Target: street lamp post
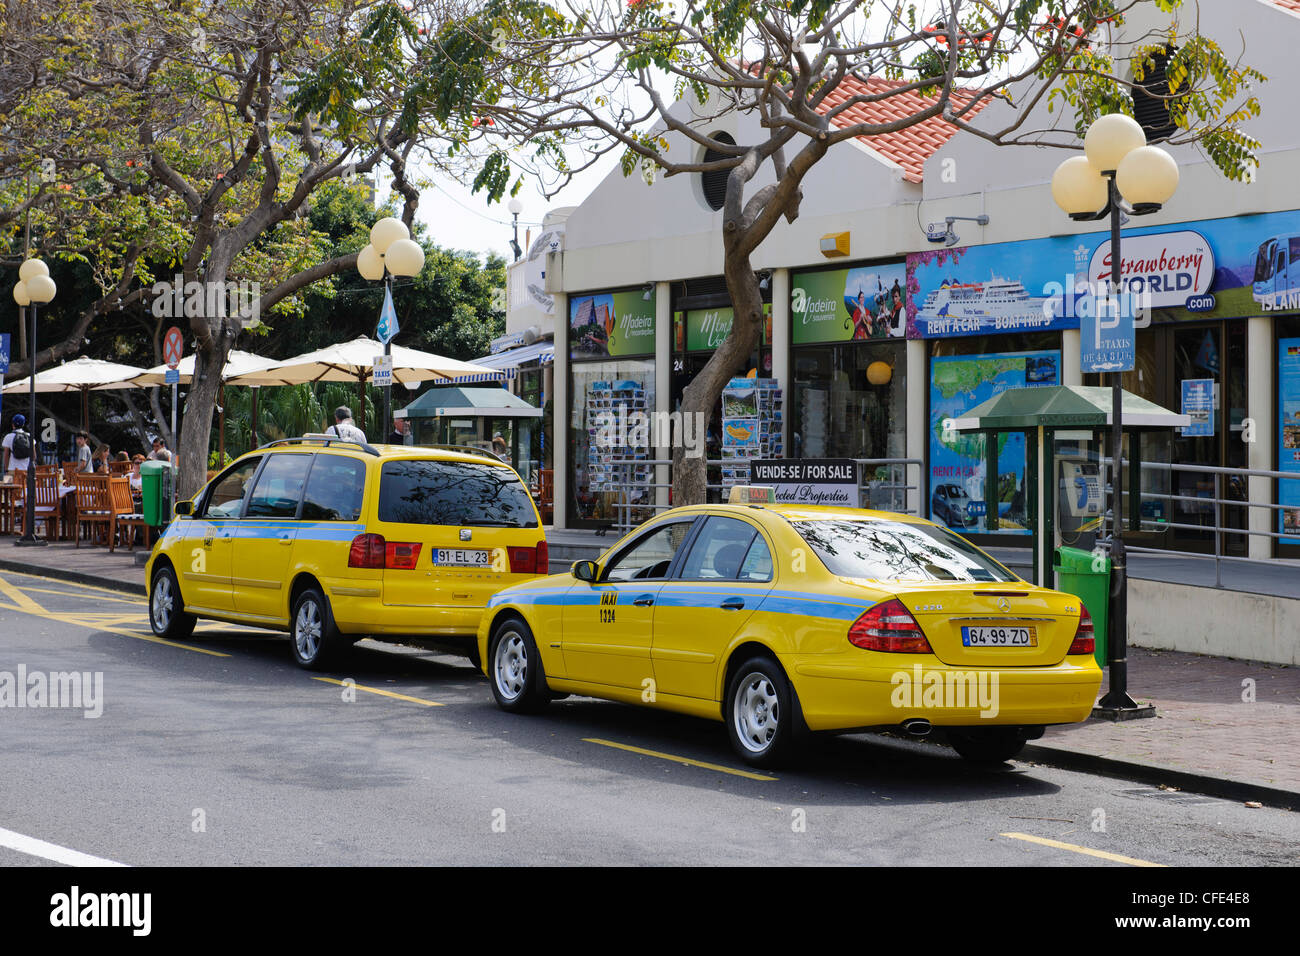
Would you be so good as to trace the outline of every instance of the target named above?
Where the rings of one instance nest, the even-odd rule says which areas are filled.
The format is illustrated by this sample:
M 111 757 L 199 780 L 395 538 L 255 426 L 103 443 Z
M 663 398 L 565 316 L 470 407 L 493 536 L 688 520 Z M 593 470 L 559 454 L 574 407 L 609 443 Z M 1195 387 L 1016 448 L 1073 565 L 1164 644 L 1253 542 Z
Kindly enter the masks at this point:
M 522 256 L 522 250 L 518 242 L 518 219 L 520 214 L 523 210 L 523 204 L 518 198 L 512 198 L 509 202 L 507 207 L 513 218 L 513 231 L 512 235 L 511 246 L 514 256 L 514 261 L 518 261 Z
M 413 277 L 419 274 L 424 264 L 423 248 L 411 238 L 407 226 L 396 217 L 386 217 L 377 221 L 371 229 L 370 242 L 358 255 L 357 268 L 363 278 L 371 281 L 383 279 L 386 305 L 391 299 L 391 276 Z M 391 428 L 391 384 L 384 386 L 384 411 L 382 419 L 383 437 L 385 441 Z M 384 356 L 391 356 L 391 340 L 397 329 L 394 321 L 394 327 L 386 331 L 381 329 L 379 334 L 384 341 Z
M 26 475 L 24 534 L 15 541 L 16 546 L 42 546 L 47 542 L 35 536 L 35 467 L 37 463 L 36 387 L 37 321 L 38 305 L 49 303 L 56 296 L 57 286 L 49 276 L 47 265 L 39 259 L 27 259 L 19 268 L 19 281 L 12 290 L 15 301 L 30 312 L 28 351 L 29 363 L 29 407 L 28 424 L 31 448 Z
M 1167 151 L 1147 145 L 1142 127 L 1128 115 L 1116 113 L 1100 117 L 1085 133 L 1085 156 L 1072 157 L 1059 165 L 1052 178 L 1052 195 L 1057 204 L 1075 221 L 1098 221 L 1110 217 L 1112 265 L 1108 314 L 1121 332 L 1128 331 L 1126 356 L 1117 369 L 1111 366 L 1112 406 L 1111 463 L 1112 467 L 1110 556 L 1112 567 L 1110 622 L 1111 640 L 1108 647 L 1109 689 L 1093 713 L 1113 719 L 1154 715 L 1154 708 L 1137 706 L 1127 691 L 1127 573 L 1121 515 L 1122 459 L 1122 372 L 1134 368 L 1133 308 L 1122 308 L 1121 214 L 1144 215 L 1158 211 L 1177 189 L 1179 174 L 1177 165 Z M 1102 328 L 1100 308 L 1094 310 L 1098 339 Z

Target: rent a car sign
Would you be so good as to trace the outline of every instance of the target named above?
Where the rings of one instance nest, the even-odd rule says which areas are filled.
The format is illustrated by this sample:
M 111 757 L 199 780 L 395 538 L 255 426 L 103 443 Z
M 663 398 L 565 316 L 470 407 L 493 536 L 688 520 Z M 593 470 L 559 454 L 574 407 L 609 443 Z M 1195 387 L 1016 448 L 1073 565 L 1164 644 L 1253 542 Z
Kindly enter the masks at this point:
M 1209 292 L 1215 276 L 1215 259 L 1208 240 L 1197 231 L 1184 230 L 1171 232 L 1122 237 L 1121 246 L 1121 275 L 1125 290 L 1142 298 L 1142 304 L 1148 308 L 1174 308 L 1186 306 L 1188 299 Z M 1105 281 L 1111 277 L 1113 266 L 1110 239 L 1096 247 L 1090 260 L 1089 273 L 1095 281 Z

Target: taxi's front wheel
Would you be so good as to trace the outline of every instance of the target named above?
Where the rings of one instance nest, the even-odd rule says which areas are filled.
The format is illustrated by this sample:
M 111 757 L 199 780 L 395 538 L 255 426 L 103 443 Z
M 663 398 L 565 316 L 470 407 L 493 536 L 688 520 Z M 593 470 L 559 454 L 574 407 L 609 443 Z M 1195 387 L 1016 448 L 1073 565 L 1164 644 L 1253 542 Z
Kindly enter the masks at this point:
M 750 765 L 767 768 L 775 767 L 789 760 L 794 752 L 802 721 L 793 690 L 779 665 L 769 657 L 755 657 L 746 661 L 735 670 L 728 686 L 724 713 L 729 736 L 736 753 Z
M 335 625 L 327 600 L 317 588 L 308 587 L 299 594 L 293 606 L 290 632 L 292 653 L 296 663 L 305 669 L 316 670 L 328 666 L 336 661 L 349 646 Z
M 526 624 L 515 618 L 510 618 L 497 625 L 489 649 L 490 670 L 489 677 L 494 697 L 501 708 L 509 712 L 522 713 L 537 712 L 546 706 L 551 698 L 547 690 L 539 653 L 530 630 Z
M 170 565 L 164 564 L 154 574 L 151 581 L 149 604 L 149 613 L 151 628 L 155 635 L 170 640 L 184 639 L 192 634 L 196 623 L 196 616 L 184 612 L 181 594 L 175 573 Z

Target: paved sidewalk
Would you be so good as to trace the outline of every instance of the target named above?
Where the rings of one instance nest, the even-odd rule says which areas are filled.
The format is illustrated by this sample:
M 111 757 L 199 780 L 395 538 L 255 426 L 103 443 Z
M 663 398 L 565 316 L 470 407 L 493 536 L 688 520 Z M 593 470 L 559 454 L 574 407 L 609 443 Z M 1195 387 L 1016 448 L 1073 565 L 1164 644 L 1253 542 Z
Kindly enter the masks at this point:
M 1200 778 L 1195 782 L 1185 781 L 1184 789 L 1194 788 L 1224 796 L 1239 796 L 1300 809 L 1300 668 L 1177 652 L 1129 648 L 1129 694 L 1139 703 L 1152 702 L 1156 707 L 1156 717 L 1117 722 L 1098 720 L 1050 729 L 1035 745 L 1035 751 L 1060 751 L 1078 757 L 1078 764 L 1124 775 L 1125 765 L 1137 765 L 1152 771 L 1151 778 L 1175 784 L 1182 773 Z M 1054 762 L 1062 755 L 1043 753 L 1044 762 Z M 1259 791 L 1252 796 L 1242 784 Z M 1243 698 L 1253 692 L 1253 703 Z
M 1024 759 L 1237 799 L 1254 800 L 1300 810 L 1300 668 L 1175 652 L 1130 648 L 1129 681 L 1134 699 L 1156 704 L 1157 717 L 1116 723 L 1098 720 L 1052 729 L 1026 749 Z M 10 538 L 0 538 L 0 568 L 69 579 L 144 594 L 144 569 L 133 553 L 57 544 L 42 548 L 15 549 Z M 1253 681 L 1254 703 L 1243 701 L 1246 680 Z

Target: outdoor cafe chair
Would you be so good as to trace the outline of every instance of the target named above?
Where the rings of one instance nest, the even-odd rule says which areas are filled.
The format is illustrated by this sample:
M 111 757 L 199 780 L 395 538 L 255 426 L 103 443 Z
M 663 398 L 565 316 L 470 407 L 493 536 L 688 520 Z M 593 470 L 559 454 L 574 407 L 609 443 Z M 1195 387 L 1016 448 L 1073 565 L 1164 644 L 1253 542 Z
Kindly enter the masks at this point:
M 142 513 L 136 512 L 131 493 L 129 477 L 123 476 L 109 476 L 111 506 L 113 512 L 110 533 L 110 553 L 114 550 L 115 539 L 121 538 L 128 544 L 128 550 L 134 550 L 135 528 L 142 528 L 145 547 L 149 547 L 149 530 Z
M 109 539 L 113 529 L 114 515 L 111 504 L 109 483 L 109 475 L 83 474 L 75 476 L 76 513 L 77 528 L 75 536 L 77 549 L 79 549 L 83 528 L 91 529 L 92 533 L 90 539 L 94 544 L 98 538 L 98 532 L 92 530 L 102 525 L 105 538 Z

